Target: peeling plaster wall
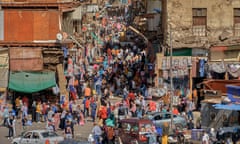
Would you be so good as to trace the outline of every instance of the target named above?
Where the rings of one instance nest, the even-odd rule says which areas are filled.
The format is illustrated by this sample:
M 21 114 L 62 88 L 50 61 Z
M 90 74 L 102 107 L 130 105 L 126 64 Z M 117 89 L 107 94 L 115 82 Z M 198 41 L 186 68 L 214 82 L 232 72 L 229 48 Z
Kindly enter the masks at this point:
M 216 44 L 217 41 L 219 41 L 219 37 L 223 32 L 227 32 L 229 36 L 233 37 L 233 8 L 240 8 L 240 0 L 183 0 L 166 0 L 167 4 L 167 25 L 171 24 L 172 38 L 178 42 L 173 42 L 173 47 L 203 47 L 207 44 L 211 44 L 212 43 Z M 192 8 L 207 8 L 207 36 L 199 38 L 192 35 Z M 169 37 L 168 35 L 166 43 L 170 44 L 169 43 Z M 169 27 L 167 30 L 169 35 L 170 30 Z

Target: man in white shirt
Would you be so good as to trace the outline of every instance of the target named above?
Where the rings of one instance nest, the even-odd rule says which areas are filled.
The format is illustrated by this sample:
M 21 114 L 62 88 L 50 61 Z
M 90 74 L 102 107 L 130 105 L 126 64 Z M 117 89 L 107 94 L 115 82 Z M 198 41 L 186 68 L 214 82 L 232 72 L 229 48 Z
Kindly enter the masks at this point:
M 101 134 L 102 136 L 102 131 L 99 125 L 96 124 L 98 123 L 94 123 L 94 128 L 93 126 L 92 132 L 94 136 L 94 140 L 95 144 L 101 144 L 100 140 Z
M 209 136 L 205 130 L 202 138 L 202 144 L 209 144 Z

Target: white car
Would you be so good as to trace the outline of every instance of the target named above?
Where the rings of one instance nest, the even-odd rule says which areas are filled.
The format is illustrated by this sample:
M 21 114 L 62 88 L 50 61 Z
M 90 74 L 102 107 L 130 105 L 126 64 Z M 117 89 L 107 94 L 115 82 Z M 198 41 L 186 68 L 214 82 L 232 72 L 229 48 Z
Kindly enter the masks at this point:
M 59 142 L 64 140 L 64 137 L 62 136 L 60 136 L 56 133 L 51 131 L 45 130 L 31 130 L 33 131 L 28 131 L 26 132 L 21 136 L 13 139 L 11 143 L 14 144 L 44 144 L 48 142 L 50 144 L 55 144 Z

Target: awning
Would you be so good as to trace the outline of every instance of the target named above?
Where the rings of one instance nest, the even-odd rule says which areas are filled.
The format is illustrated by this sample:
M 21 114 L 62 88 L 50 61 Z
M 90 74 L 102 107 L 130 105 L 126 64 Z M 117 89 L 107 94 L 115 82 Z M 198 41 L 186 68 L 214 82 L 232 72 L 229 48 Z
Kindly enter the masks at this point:
M 235 104 L 232 103 L 228 104 L 216 104 L 212 106 L 216 109 L 230 110 L 236 110 L 236 111 L 240 110 L 240 104 Z
M 7 88 L 8 84 L 8 68 L 1 68 L 0 66 L 0 88 Z
M 31 93 L 40 91 L 52 87 L 56 85 L 55 72 L 10 72 L 8 88 L 15 91 L 27 93 Z
M 182 48 L 180 49 L 173 49 L 172 55 L 175 56 L 192 56 L 192 49 L 190 48 Z M 164 55 L 166 56 L 170 56 L 170 52 L 168 51 L 166 51 Z

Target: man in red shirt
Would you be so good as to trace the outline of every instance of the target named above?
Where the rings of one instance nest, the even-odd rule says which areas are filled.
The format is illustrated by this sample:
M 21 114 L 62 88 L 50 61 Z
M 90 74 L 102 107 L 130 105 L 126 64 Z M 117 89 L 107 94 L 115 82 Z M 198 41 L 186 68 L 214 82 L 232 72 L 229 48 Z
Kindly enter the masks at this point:
M 131 89 L 128 95 L 129 100 L 130 100 L 134 101 L 135 99 L 135 95 Z
M 179 112 L 177 108 L 175 107 L 173 107 L 172 113 L 175 115 L 179 115 Z
M 22 99 L 22 102 L 26 104 L 27 108 L 29 105 L 29 100 L 25 95 Z

